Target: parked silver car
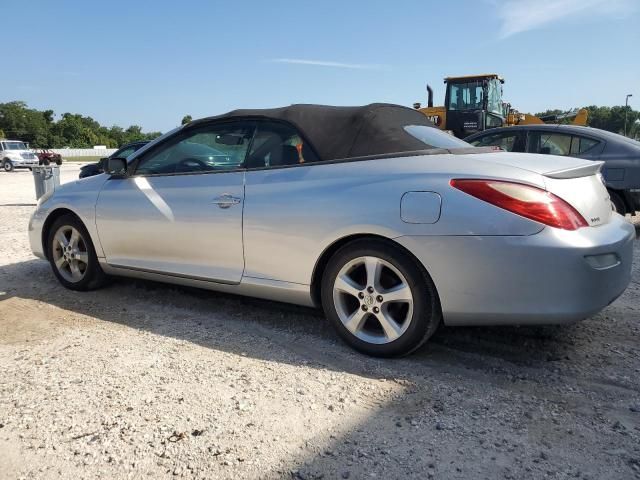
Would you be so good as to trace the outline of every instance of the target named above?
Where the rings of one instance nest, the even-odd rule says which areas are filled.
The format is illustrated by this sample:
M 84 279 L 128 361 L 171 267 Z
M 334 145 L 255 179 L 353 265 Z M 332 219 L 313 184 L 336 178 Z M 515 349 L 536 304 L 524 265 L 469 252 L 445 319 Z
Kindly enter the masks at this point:
M 599 171 L 602 163 L 544 155 L 529 155 L 475 148 L 433 127 L 423 114 L 408 108 L 381 103 L 360 107 L 293 106 L 268 110 L 241 110 L 192 122 L 150 143 L 126 159 L 110 158 L 106 173 L 67 184 L 40 202 L 29 224 L 30 245 L 37 256 L 48 259 L 58 280 L 66 287 L 82 291 L 98 287 L 108 274 L 145 278 L 323 308 L 340 335 L 355 348 L 370 355 L 389 356 L 408 354 L 426 341 L 442 321 L 448 325 L 567 323 L 593 315 L 622 294 L 630 280 L 634 228 L 613 211 Z

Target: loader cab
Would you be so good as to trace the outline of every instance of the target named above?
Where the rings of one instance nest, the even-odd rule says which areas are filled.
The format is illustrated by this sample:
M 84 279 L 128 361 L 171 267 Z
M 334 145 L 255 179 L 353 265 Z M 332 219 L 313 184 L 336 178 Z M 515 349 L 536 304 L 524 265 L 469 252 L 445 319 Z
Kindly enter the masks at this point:
M 502 85 L 505 81 L 497 75 L 491 74 L 478 76 L 458 77 L 447 77 L 444 81 L 446 85 L 445 103 L 446 115 L 446 128 L 452 131 L 456 137 L 463 138 L 474 133 L 488 129 L 503 126 L 505 122 L 504 104 L 502 98 Z

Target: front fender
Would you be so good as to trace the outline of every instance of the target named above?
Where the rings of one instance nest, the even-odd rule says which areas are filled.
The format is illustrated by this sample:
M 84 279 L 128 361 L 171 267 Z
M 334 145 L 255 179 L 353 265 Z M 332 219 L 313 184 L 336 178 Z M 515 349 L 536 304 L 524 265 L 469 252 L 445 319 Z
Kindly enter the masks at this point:
M 44 247 L 45 236 L 50 225 L 62 212 L 69 212 L 77 216 L 84 224 L 89 234 L 98 257 L 104 257 L 104 253 L 100 242 L 96 227 L 95 210 L 98 194 L 107 178 L 102 176 L 98 176 L 67 183 L 55 191 L 52 197 L 39 205 L 33 214 L 29 223 L 29 234 L 32 251 L 37 256 L 41 258 L 46 257 L 46 251 Z

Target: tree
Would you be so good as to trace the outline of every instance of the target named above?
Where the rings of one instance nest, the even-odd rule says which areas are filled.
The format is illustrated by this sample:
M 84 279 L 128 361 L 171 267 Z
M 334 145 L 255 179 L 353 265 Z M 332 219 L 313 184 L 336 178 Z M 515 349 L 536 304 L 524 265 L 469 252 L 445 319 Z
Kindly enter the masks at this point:
M 18 139 L 27 142 L 36 147 L 40 146 L 44 146 L 47 142 L 48 127 L 44 116 L 42 112 L 27 107 L 26 103 L 19 101 L 0 104 L 0 127 L 8 137 Z
M 558 115 L 566 112 L 562 111 L 564 110 L 556 109 L 549 109 L 543 112 L 536 113 L 535 116 L 540 117 L 542 117 L 554 115 Z
M 625 110 L 625 106 L 600 106 L 593 105 L 585 107 L 588 113 L 587 126 L 602 129 L 616 133 L 623 134 L 624 130 Z M 639 134 L 638 130 L 640 128 L 635 122 L 640 119 L 640 112 L 628 108 L 627 113 L 627 122 L 628 136 L 633 137 Z M 555 109 L 550 109 L 535 115 L 539 117 L 563 113 L 563 110 Z M 571 119 L 567 119 L 564 123 L 571 123 Z
M 50 110 L 39 111 L 34 109 L 30 109 L 25 102 L 15 101 L 6 103 L 0 103 L 0 138 L 6 136 L 10 138 L 27 142 L 34 147 L 46 147 L 57 148 L 62 147 L 87 148 L 97 145 L 106 145 L 110 149 L 135 140 L 150 140 L 159 136 L 161 132 L 143 132 L 140 126 L 133 125 L 125 130 L 119 126 L 105 127 L 101 125 L 91 117 L 65 112 L 56 122 L 54 111 Z
M 623 133 L 624 129 L 625 113 L 625 106 L 603 107 L 594 106 L 586 107 L 589 112 L 588 126 L 607 130 L 616 133 Z M 630 107 L 627 111 L 627 123 L 628 127 L 633 125 L 636 120 L 640 118 L 640 112 L 633 110 Z
M 184 125 L 191 122 L 192 120 L 192 116 L 190 115 L 186 115 L 182 118 L 181 125 Z
M 54 119 L 54 111 L 52 110 L 46 110 L 42 112 L 43 116 L 44 117 L 46 122 L 50 124 L 53 123 Z

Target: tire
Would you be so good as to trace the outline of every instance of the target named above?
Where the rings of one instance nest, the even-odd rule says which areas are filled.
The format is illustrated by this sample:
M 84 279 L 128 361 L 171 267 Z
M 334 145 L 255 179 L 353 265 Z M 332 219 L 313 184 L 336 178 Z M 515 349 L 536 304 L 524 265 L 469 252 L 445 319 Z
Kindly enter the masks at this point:
M 62 159 L 60 158 L 56 158 L 55 160 L 55 164 L 59 166 L 62 164 Z
M 4 159 L 2 163 L 2 167 L 5 172 L 12 172 L 14 169 L 13 163 L 8 159 Z
M 365 354 L 378 357 L 395 357 L 409 354 L 424 344 L 436 331 L 441 322 L 441 310 L 436 288 L 427 272 L 412 256 L 390 241 L 379 239 L 362 239 L 351 242 L 338 250 L 329 261 L 322 278 L 321 295 L 324 312 L 343 340 L 355 349 Z
M 617 193 L 613 191 L 609 190 L 609 193 L 613 211 L 614 211 L 624 216 L 627 212 L 625 204 L 621 196 Z
M 46 253 L 54 274 L 63 286 L 69 289 L 79 291 L 86 291 L 96 289 L 106 283 L 107 278 L 100 266 L 90 237 L 83 223 L 75 215 L 67 214 L 54 221 L 47 235 Z M 74 232 L 79 236 L 76 238 Z M 63 242 L 60 236 L 64 237 Z

